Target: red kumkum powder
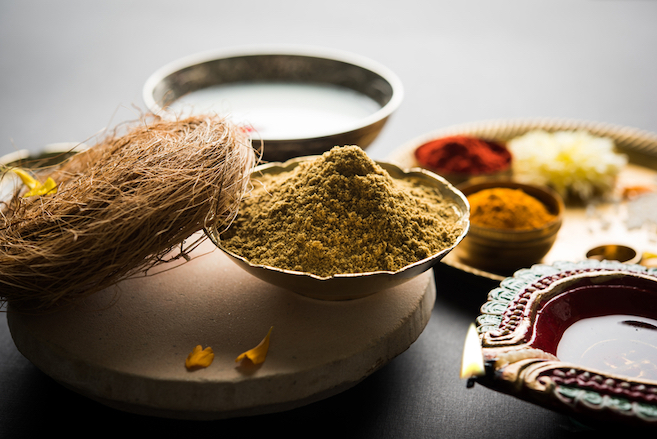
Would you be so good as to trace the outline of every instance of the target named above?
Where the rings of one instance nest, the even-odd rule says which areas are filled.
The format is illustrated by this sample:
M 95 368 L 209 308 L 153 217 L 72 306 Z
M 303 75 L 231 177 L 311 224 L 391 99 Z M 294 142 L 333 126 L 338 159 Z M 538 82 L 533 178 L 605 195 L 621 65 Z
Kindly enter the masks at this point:
M 511 160 L 511 154 L 505 146 L 499 143 L 486 141 L 473 137 L 458 135 L 437 139 L 426 143 L 415 149 L 415 157 L 419 164 L 425 168 L 449 174 L 466 174 L 475 175 L 492 173 L 503 170 L 509 167 Z

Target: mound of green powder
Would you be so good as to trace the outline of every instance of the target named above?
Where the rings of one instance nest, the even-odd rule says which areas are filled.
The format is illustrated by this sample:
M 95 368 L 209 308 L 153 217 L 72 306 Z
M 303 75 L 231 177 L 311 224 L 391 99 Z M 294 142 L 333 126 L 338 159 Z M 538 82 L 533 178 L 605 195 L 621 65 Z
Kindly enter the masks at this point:
M 222 245 L 230 251 L 245 258 L 251 263 L 310 273 L 324 277 L 342 273 L 385 271 L 396 271 L 453 245 L 462 230 L 458 223 L 459 213 L 451 200 L 444 199 L 438 190 L 410 180 L 394 179 L 356 146 L 335 147 L 317 158 L 302 163 L 288 173 L 252 175 L 254 189 L 241 201 L 238 217 L 228 230 L 221 235 Z

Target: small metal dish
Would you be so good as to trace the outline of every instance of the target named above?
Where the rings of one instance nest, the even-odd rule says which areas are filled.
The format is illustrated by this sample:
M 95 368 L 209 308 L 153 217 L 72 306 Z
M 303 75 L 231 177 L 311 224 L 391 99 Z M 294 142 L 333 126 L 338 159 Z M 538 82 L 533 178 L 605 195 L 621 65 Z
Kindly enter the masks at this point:
M 473 182 L 457 186 L 466 197 L 479 191 L 491 188 L 503 188 L 520 189 L 542 202 L 556 218 L 539 229 L 527 230 L 516 230 L 494 229 L 471 224 L 468 235 L 455 251 L 455 255 L 464 263 L 477 268 L 504 275 L 513 273 L 517 269 L 529 266 L 540 261 L 549 251 L 556 240 L 557 234 L 561 226 L 564 209 L 564 203 L 560 196 L 549 188 L 525 184 L 508 180 L 499 181 Z
M 636 250 L 628 246 L 617 244 L 606 244 L 608 245 L 603 245 L 593 248 L 586 253 L 586 257 L 589 259 L 604 260 L 613 260 L 630 264 L 636 264 L 640 262 L 642 256 Z
M 256 130 L 251 133 L 254 140 L 263 142 L 263 160 L 268 161 L 283 161 L 293 157 L 321 154 L 334 146 L 355 145 L 365 148 L 377 137 L 389 117 L 400 105 L 403 94 L 402 84 L 396 75 L 383 66 L 369 59 L 353 54 L 318 48 L 275 46 L 257 46 L 246 48 L 237 48 L 198 54 L 178 60 L 164 66 L 151 75 L 144 85 L 143 98 L 150 111 L 163 117 L 180 117 L 171 108 L 178 100 L 191 93 L 227 85 L 272 84 L 313 85 L 331 89 L 348 91 L 349 95 L 370 100 L 373 105 L 365 117 L 350 119 L 347 123 L 332 127 L 326 125 L 326 116 L 317 130 L 287 137 L 260 135 Z M 344 109 L 350 99 L 341 93 L 337 107 Z M 306 99 L 300 110 L 314 101 Z M 283 101 L 279 110 L 291 105 Z M 285 95 L 280 100 L 286 100 L 290 95 Z M 300 127 L 304 121 L 297 121 Z
M 430 269 L 461 242 L 469 229 L 469 206 L 466 198 L 462 193 L 443 178 L 425 170 L 413 169 L 406 171 L 390 163 L 376 162 L 395 179 L 402 179 L 412 177 L 418 179 L 427 185 L 438 189 L 445 198 L 452 201 L 459 214 L 459 220 L 463 229 L 453 245 L 429 257 L 406 266 L 395 272 L 385 271 L 339 274 L 329 277 L 322 277 L 309 273 L 287 270 L 269 266 L 252 264 L 243 257 L 229 251 L 222 246 L 220 234 L 214 229 L 206 229 L 206 234 L 218 248 L 231 258 L 238 266 L 255 276 L 272 284 L 311 298 L 326 300 L 346 300 L 364 297 L 406 282 Z M 315 157 L 301 157 L 281 163 L 271 163 L 256 167 L 251 173 L 277 173 L 291 171 L 300 163 Z

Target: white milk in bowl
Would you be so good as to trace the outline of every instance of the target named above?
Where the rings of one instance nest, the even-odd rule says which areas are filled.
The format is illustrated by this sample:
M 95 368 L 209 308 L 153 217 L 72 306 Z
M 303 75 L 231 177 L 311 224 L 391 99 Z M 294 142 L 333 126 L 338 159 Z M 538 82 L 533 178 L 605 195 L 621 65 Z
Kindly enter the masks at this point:
M 234 122 L 252 129 L 256 137 L 273 140 L 309 138 L 352 130 L 359 127 L 361 121 L 381 109 L 381 105 L 368 96 L 347 88 L 332 85 L 277 82 L 246 82 L 213 86 L 186 94 L 171 104 L 169 109 L 177 114 L 184 116 L 214 112 L 228 117 Z

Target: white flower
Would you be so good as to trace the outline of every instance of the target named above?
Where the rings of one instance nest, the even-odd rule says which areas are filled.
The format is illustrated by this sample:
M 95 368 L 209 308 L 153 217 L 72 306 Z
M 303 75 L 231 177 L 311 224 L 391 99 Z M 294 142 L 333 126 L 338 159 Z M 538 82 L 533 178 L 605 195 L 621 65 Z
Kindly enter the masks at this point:
M 615 178 L 627 162 L 626 156 L 614 152 L 614 142 L 608 138 L 596 137 L 584 131 L 562 131 L 551 133 L 541 130 L 534 130 L 508 141 L 507 145 L 513 156 L 513 171 L 517 178 L 531 183 L 551 186 L 563 196 L 571 193 L 588 200 L 596 191 L 606 192 L 613 188 Z

